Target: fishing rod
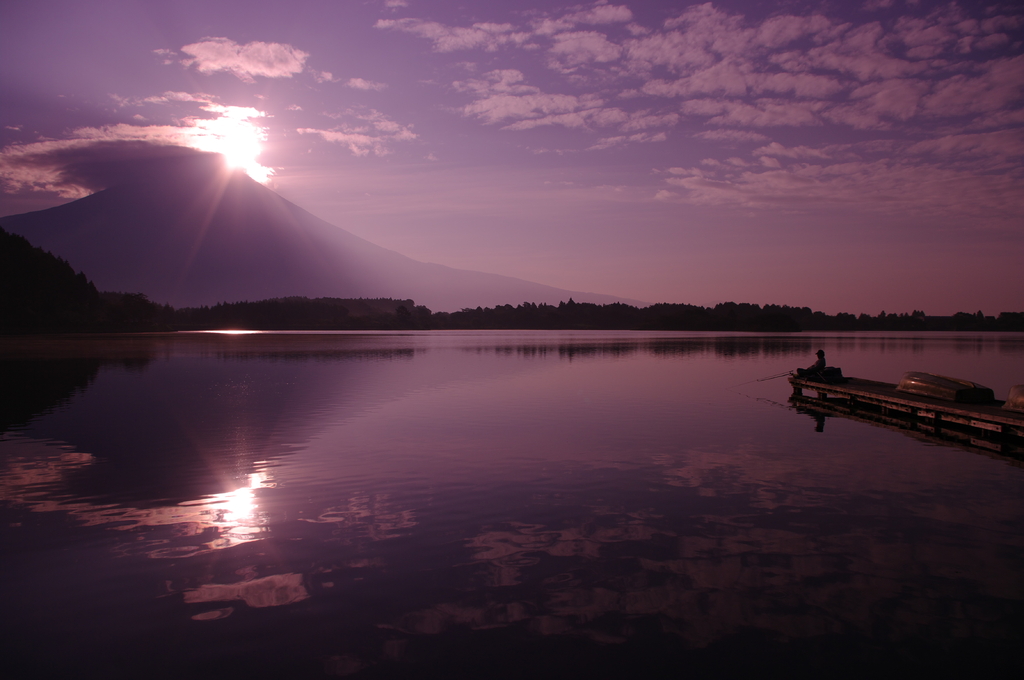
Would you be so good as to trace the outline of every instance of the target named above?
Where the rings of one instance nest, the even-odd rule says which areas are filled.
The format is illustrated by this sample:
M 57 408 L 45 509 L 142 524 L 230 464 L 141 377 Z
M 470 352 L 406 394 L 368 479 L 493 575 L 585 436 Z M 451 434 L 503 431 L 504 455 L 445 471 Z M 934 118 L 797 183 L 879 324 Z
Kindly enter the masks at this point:
M 791 371 L 788 371 L 774 375 L 756 379 L 755 382 L 759 382 L 776 379 L 782 377 L 791 375 Z
M 774 375 L 756 379 L 737 384 L 732 386 L 727 389 L 732 389 L 736 387 L 748 384 L 755 382 L 759 382 L 771 380 L 776 379 L 782 377 L 791 375 L 790 370 L 785 372 Z

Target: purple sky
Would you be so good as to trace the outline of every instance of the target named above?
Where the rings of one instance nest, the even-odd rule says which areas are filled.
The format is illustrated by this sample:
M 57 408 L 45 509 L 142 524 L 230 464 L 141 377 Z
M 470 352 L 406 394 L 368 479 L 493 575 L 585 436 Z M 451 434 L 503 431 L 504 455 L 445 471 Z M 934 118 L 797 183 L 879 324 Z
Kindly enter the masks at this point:
M 1024 11 L 1019 5 L 888 0 L 861 2 L 645 2 L 563 5 L 552 2 L 450 2 L 446 0 L 69 2 L 38 0 L 0 5 L 0 179 L 0 216 L 45 208 L 85 194 L 59 171 L 69 150 L 102 155 L 106 141 L 137 140 L 226 152 L 280 194 L 341 228 L 416 259 L 643 300 L 710 304 L 727 301 L 804 305 L 830 312 L 925 311 L 933 315 L 981 309 L 988 314 L 1024 309 L 1020 272 L 1024 269 Z

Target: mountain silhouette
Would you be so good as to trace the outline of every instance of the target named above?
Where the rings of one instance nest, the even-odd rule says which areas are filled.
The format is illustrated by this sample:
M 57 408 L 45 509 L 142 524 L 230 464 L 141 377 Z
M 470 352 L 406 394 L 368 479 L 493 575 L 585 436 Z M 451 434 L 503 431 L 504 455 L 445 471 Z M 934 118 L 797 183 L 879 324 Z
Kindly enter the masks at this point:
M 180 307 L 291 296 L 322 297 L 410 298 L 437 311 L 451 311 L 469 307 L 517 304 L 524 301 L 556 303 L 571 298 L 595 303 L 638 302 L 606 295 L 564 290 L 515 278 L 420 262 L 373 244 L 312 215 L 238 171 L 226 171 L 219 156 L 205 154 L 200 157 L 173 159 L 118 173 L 114 185 L 63 206 L 1 218 L 2 227 L 67 260 L 75 270 L 86 272 L 100 290 L 142 292 L 155 301 Z

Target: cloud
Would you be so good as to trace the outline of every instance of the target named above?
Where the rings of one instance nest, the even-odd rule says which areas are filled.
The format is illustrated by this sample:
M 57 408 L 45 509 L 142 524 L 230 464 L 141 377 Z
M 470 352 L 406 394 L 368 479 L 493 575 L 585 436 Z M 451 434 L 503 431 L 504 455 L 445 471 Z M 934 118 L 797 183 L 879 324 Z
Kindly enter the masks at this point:
M 539 35 L 550 35 L 569 30 L 580 24 L 596 25 L 629 22 L 634 17 L 628 7 L 597 3 L 590 9 L 582 10 L 568 14 L 556 19 L 547 18 L 535 21 L 533 25 L 533 31 Z
M 755 149 L 751 153 L 754 157 L 765 156 L 782 156 L 792 158 L 816 158 L 827 159 L 832 156 L 824 150 L 811 148 L 806 146 L 800 146 L 788 148 L 776 142 L 772 142 L 771 144 Z
M 719 94 L 733 96 L 761 95 L 765 93 L 786 94 L 790 93 L 802 98 L 826 98 L 844 90 L 847 86 L 832 77 L 813 74 L 769 73 L 752 72 L 747 65 L 740 63 L 721 62 L 713 66 L 696 71 L 686 77 L 671 81 L 653 79 L 645 82 L 641 89 L 644 94 L 666 97 L 692 96 L 702 94 Z
M 296 131 L 301 134 L 315 134 L 327 141 L 347 146 L 354 156 L 367 156 L 371 151 L 378 156 L 388 155 L 389 151 L 383 138 L 360 132 L 338 129 L 326 130 L 310 128 L 300 128 Z
M 373 108 L 365 110 L 348 110 L 340 116 L 348 118 L 352 121 L 331 129 L 301 128 L 296 131 L 301 134 L 315 134 L 327 141 L 346 146 L 353 155 L 363 157 L 372 153 L 377 156 L 385 156 L 392 152 L 390 145 L 392 142 L 411 141 L 419 138 L 409 126 L 399 124 Z
M 619 126 L 624 133 L 657 127 L 675 126 L 680 117 L 676 112 L 659 113 L 643 110 L 630 113 L 616 107 L 607 107 L 604 100 L 594 95 L 544 94 L 539 88 L 525 84 L 523 73 L 513 68 L 487 72 L 482 78 L 455 82 L 452 86 L 458 91 L 473 94 L 477 99 L 461 108 L 464 115 L 478 118 L 489 124 L 506 123 L 504 130 L 519 131 L 554 125 L 570 128 L 583 128 Z
M 987 50 L 1005 46 L 1009 44 L 1010 41 L 1009 36 L 1003 33 L 997 33 L 979 39 L 974 43 L 974 47 L 978 49 Z
M 175 129 L 148 127 L 142 132 L 132 126 L 125 125 L 106 130 L 82 129 L 83 136 L 67 140 L 54 140 L 6 147 L 0 153 L 0 178 L 6 191 L 32 190 L 53 192 L 64 198 L 77 199 L 98 191 L 142 177 L 157 168 L 180 162 L 223 165 L 223 160 L 219 155 L 206 153 L 178 144 Z
M 742 127 L 803 126 L 816 126 L 824 124 L 819 114 L 827 107 L 820 102 L 795 102 L 778 99 L 759 99 L 750 104 L 731 100 L 694 99 L 683 102 L 680 109 L 683 113 L 697 117 L 708 117 L 707 123 L 720 125 Z
M 1008 159 L 1024 157 L 1024 130 L 1018 128 L 995 132 L 976 134 L 963 134 L 949 135 L 921 141 L 914 144 L 907 149 L 908 154 L 929 155 L 941 158 L 961 159 L 965 156 L 988 158 L 1000 164 Z
M 593 108 L 581 108 L 588 103 L 570 95 L 535 95 L 522 97 L 497 97 L 478 103 L 488 105 L 483 114 L 496 120 L 499 115 L 504 118 L 513 117 L 522 119 L 501 128 L 507 130 L 526 130 L 549 125 L 558 125 L 569 128 L 585 128 L 589 116 L 599 109 L 599 100 L 594 100 Z M 555 111 L 567 111 L 563 113 L 551 113 Z
M 699 133 L 692 135 L 696 138 L 711 141 L 750 142 L 759 142 L 769 140 L 767 136 L 756 132 L 724 129 L 712 130 Z
M 0 151 L 0 177 L 9 190 L 36 190 L 51 191 L 68 198 L 78 198 L 111 185 L 113 180 L 123 181 L 143 167 L 165 159 L 192 157 L 197 153 L 214 154 L 222 168 L 225 159 L 239 153 L 245 157 L 236 159 L 256 181 L 266 181 L 274 171 L 255 162 L 260 143 L 266 136 L 263 128 L 253 121 L 264 116 L 264 112 L 248 107 L 224 106 L 195 95 L 179 92 L 168 92 L 161 95 L 144 99 L 138 103 L 160 104 L 171 102 L 199 103 L 205 116 L 193 115 L 180 117 L 178 125 L 134 125 L 123 123 L 98 127 L 86 127 L 75 129 L 67 139 L 42 141 L 9 146 Z
M 667 68 L 670 72 L 681 73 L 693 68 L 712 65 L 717 58 L 705 48 L 704 40 L 694 34 L 671 31 L 666 33 L 657 33 L 626 42 L 624 48 L 627 61 L 634 72 L 641 73 L 650 71 L 659 66 Z
M 567 134 L 562 154 L 577 151 L 570 146 L 611 153 L 630 144 L 668 140 L 667 131 L 681 128 L 687 135 L 680 152 L 694 156 L 662 177 L 671 181 L 660 189 L 678 201 L 717 203 L 749 207 L 866 205 L 872 210 L 930 215 L 981 214 L 985 208 L 969 200 L 970 191 L 993 198 L 995 212 L 1017 210 L 1023 200 L 996 199 L 997 190 L 1020 186 L 1024 120 L 1024 57 L 1019 54 L 1024 13 L 1014 6 L 955 2 L 914 3 L 891 0 L 864 0 L 847 8 L 820 3 L 772 13 L 740 12 L 713 2 L 681 3 L 660 25 L 608 1 L 541 13 L 513 23 L 479 23 L 460 28 L 420 19 L 381 21 L 377 26 L 430 39 L 434 50 L 524 48 L 518 52 L 483 56 L 451 89 L 465 98 L 455 110 L 481 124 L 518 132 L 554 126 L 593 134 Z M 537 76 L 539 66 L 554 71 Z M 830 139 L 829 145 L 808 140 Z
M 935 84 L 931 92 L 922 102 L 922 108 L 925 115 L 946 117 L 993 112 L 1005 109 L 1011 105 L 1019 104 L 1024 95 L 1024 55 L 1011 58 L 1002 58 L 980 65 L 978 75 L 956 74 Z
M 570 69 L 586 63 L 593 62 L 605 63 L 617 60 L 623 51 L 621 47 L 608 41 L 604 35 L 593 31 L 561 33 L 554 36 L 554 44 L 549 48 L 548 52 L 550 59 L 549 63 L 552 67 L 560 69 Z
M 623 144 L 627 140 L 626 136 L 618 136 L 614 137 L 608 137 L 600 139 L 594 144 L 587 149 L 589 150 L 602 150 Z
M 383 83 L 365 80 L 361 78 L 350 78 L 346 84 L 349 87 L 354 89 L 365 90 L 380 91 L 387 88 L 387 85 Z
M 930 59 L 938 56 L 956 43 L 960 36 L 954 27 L 944 22 L 937 22 L 922 18 L 905 16 L 897 20 L 893 34 L 905 44 L 907 56 L 912 59 Z
M 540 92 L 539 88 L 524 84 L 525 76 L 521 71 L 514 69 L 502 69 L 488 72 L 482 78 L 454 82 L 453 86 L 457 91 L 466 92 L 471 92 L 479 96 L 484 97 L 496 94 L 535 94 Z
M 823 69 L 851 76 L 862 83 L 876 79 L 904 77 L 920 74 L 929 68 L 927 63 L 902 59 L 891 56 L 886 46 L 886 35 L 882 26 L 876 22 L 846 30 L 840 38 L 819 47 L 810 48 L 801 58 L 791 54 L 779 60 L 780 65 L 789 70 Z
M 722 163 L 709 170 L 670 168 L 665 183 L 681 191 L 680 200 L 696 204 L 775 209 L 782 205 L 793 211 L 847 208 L 882 214 L 913 215 L 916 220 L 949 218 L 982 220 L 989 228 L 1019 228 L 1019 216 L 1024 209 L 1024 179 L 1014 174 L 982 175 L 969 169 L 908 162 L 904 160 L 887 158 L 874 161 L 851 161 L 831 163 L 801 163 L 782 168 L 768 162 L 760 167 L 732 168 Z
M 919 114 L 921 100 L 931 86 L 929 82 L 922 80 L 896 78 L 867 84 L 852 90 L 849 103 L 837 105 L 824 112 L 824 116 L 830 120 L 848 125 L 855 128 L 866 129 L 888 127 L 890 120 L 907 121 Z
M 629 114 L 628 119 L 623 122 L 621 129 L 625 131 L 640 130 L 655 127 L 668 127 L 676 125 L 680 117 L 677 113 L 653 114 L 645 110 Z
M 680 99 L 679 112 L 712 125 L 743 127 L 834 125 L 863 130 L 932 124 L 936 118 L 983 114 L 974 125 L 1014 125 L 1024 83 L 1023 57 L 1002 55 L 998 50 L 1010 50 L 1024 15 L 982 12 L 950 2 L 932 10 L 901 9 L 902 16 L 881 22 L 873 16 L 853 15 L 853 20 L 814 12 L 804 15 L 780 14 L 759 21 L 708 3 L 691 5 L 653 29 L 639 26 L 628 7 L 598 3 L 534 20 L 527 29 L 508 23 L 478 23 L 462 29 L 420 19 L 381 20 L 377 25 L 433 39 L 435 51 L 475 48 L 493 50 L 502 44 L 536 48 L 548 41 L 542 56 L 548 66 L 571 78 L 566 94 L 546 93 L 525 83 L 519 70 L 497 69 L 491 73 L 516 73 L 518 80 L 477 79 L 454 83 L 457 90 L 479 95 L 463 112 L 487 123 L 504 122 L 513 130 L 548 125 L 579 127 L 592 124 L 608 95 L 607 83 L 622 82 L 617 99 L 632 100 L 624 109 L 643 107 L 642 97 Z M 613 38 L 606 27 L 622 23 L 631 35 Z M 997 52 L 966 60 L 959 53 L 980 53 L 983 47 Z M 598 74 L 580 75 L 583 66 L 603 66 Z M 885 4 L 874 2 L 872 12 Z
M 178 55 L 174 50 L 164 49 L 156 49 L 152 52 L 160 57 L 162 65 L 169 65 L 174 63 L 178 60 Z
M 442 53 L 460 50 L 479 49 L 492 52 L 503 46 L 538 48 L 537 44 L 529 42 L 536 37 L 552 37 L 555 45 L 549 50 L 549 65 L 559 69 L 568 69 L 590 62 L 606 63 L 619 58 L 621 47 L 609 41 L 605 35 L 594 31 L 567 32 L 580 25 L 597 25 L 628 22 L 633 18 L 628 7 L 597 3 L 589 9 L 582 9 L 554 19 L 547 18 L 534 21 L 530 28 L 519 28 L 509 23 L 480 22 L 464 27 L 446 25 L 439 22 L 415 18 L 383 19 L 376 21 L 375 28 L 406 32 L 432 41 L 434 51 Z
M 529 39 L 530 33 L 516 32 L 511 24 L 477 23 L 469 27 L 451 27 L 437 22 L 411 18 L 402 19 L 381 19 L 376 22 L 375 28 L 397 30 L 432 40 L 434 44 L 434 51 L 443 53 L 459 50 L 482 48 L 486 51 L 495 51 L 503 45 L 522 45 Z
M 629 143 L 648 143 L 663 142 L 667 140 L 667 134 L 664 132 L 654 134 L 646 133 L 637 133 L 632 135 L 603 138 L 587 149 L 589 150 L 601 150 Z
M 510 129 L 525 129 L 539 125 L 560 124 L 575 127 L 582 126 L 584 119 L 580 112 L 601 108 L 604 100 L 592 95 L 581 96 L 543 93 L 537 88 L 523 84 L 523 74 L 517 70 L 508 69 L 486 73 L 483 79 L 453 83 L 457 90 L 473 92 L 479 98 L 462 108 L 464 115 L 480 118 L 487 123 L 498 123 L 511 119 L 525 121 Z
M 188 66 L 195 65 L 200 73 L 230 72 L 246 82 L 254 82 L 254 76 L 273 78 L 289 78 L 302 71 L 309 54 L 287 44 L 256 42 L 240 45 L 227 38 L 217 37 L 183 46 L 180 50 L 191 57 L 183 62 Z

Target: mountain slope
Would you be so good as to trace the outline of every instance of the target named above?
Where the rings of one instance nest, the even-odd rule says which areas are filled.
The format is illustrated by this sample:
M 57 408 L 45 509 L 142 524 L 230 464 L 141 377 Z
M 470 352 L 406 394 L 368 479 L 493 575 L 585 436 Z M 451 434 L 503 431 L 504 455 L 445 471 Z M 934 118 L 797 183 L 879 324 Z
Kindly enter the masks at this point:
M 143 291 L 151 300 L 180 307 L 287 296 L 328 297 L 411 297 L 434 310 L 449 311 L 468 307 L 516 304 L 525 301 L 555 303 L 569 298 L 600 303 L 628 301 L 611 296 L 568 291 L 518 279 L 419 262 L 373 244 L 320 219 L 240 173 L 227 173 L 216 162 L 171 165 L 56 208 L 1 218 L 3 227 L 68 260 L 75 269 L 86 271 L 100 290 Z
M 31 245 L 24 237 L 8 233 L 0 227 L 0 333 L 73 329 L 78 330 L 86 328 L 101 305 L 99 293 L 81 272 L 76 274 L 67 262 Z

